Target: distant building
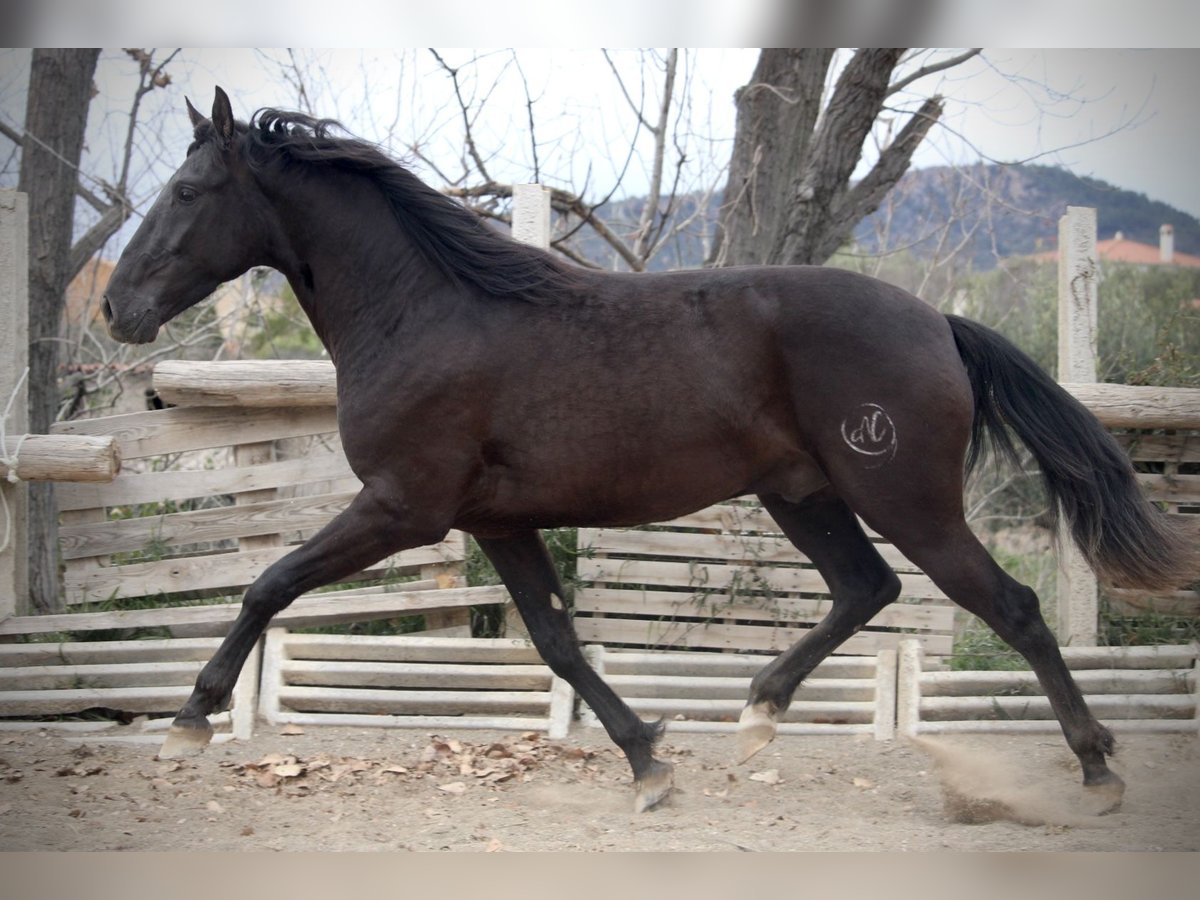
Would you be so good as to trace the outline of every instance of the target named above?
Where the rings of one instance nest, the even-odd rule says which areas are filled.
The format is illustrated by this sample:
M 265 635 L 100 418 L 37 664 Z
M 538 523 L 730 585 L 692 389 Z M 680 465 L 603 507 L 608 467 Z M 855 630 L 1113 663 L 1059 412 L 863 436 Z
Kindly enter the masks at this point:
M 1200 268 L 1200 256 L 1177 252 L 1174 248 L 1174 230 L 1171 224 L 1163 224 L 1160 229 L 1160 241 L 1158 247 L 1126 238 L 1120 230 L 1111 239 L 1097 240 L 1097 251 L 1100 261 L 1148 266 L 1155 265 L 1165 265 Z M 1052 250 L 1033 254 L 1031 258 L 1039 261 L 1058 262 L 1058 250 Z

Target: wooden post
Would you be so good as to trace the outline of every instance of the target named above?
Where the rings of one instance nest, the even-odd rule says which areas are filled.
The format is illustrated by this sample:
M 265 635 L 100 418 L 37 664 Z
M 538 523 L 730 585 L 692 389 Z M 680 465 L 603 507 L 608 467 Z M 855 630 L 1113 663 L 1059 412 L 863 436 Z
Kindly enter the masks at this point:
M 1060 382 L 1095 383 L 1097 379 L 1097 293 L 1096 210 L 1083 207 L 1068 207 L 1059 224 L 1059 289 L 1058 378 Z M 1098 591 L 1096 577 L 1064 527 L 1060 525 L 1057 603 L 1058 641 L 1062 646 L 1096 646 L 1098 638 Z
M 28 432 L 27 390 L 26 373 L 28 362 L 28 208 L 26 194 L 10 191 L 0 191 L 0 314 L 4 323 L 0 330 L 0 416 L 11 402 L 3 432 L 14 437 Z M 0 545 L 0 619 L 25 610 L 28 603 L 28 555 L 26 551 L 27 495 L 25 485 L 0 479 Z
M 239 468 L 266 464 L 274 461 L 274 441 L 263 441 L 236 445 L 233 449 L 235 465 Z M 255 550 L 270 547 L 282 546 L 282 535 L 278 534 L 242 536 L 238 540 L 238 550 L 243 551 Z M 273 500 L 277 498 L 279 492 L 274 487 L 260 490 L 244 491 L 235 495 L 234 502 L 238 506 Z

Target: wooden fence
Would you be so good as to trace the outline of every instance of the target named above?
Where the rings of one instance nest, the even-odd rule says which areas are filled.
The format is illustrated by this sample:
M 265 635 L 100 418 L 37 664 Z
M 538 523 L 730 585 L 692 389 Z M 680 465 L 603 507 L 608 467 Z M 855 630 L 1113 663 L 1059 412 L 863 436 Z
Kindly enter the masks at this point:
M 566 736 L 573 713 L 574 693 L 569 685 L 550 671 L 530 642 L 518 639 L 425 637 L 420 635 L 384 636 L 300 635 L 275 627 L 266 634 L 260 712 L 270 724 L 345 725 L 360 727 L 484 728 L 546 731 L 551 738 Z
M 333 406 L 266 409 L 228 406 L 182 407 L 55 424 L 54 434 L 113 438 L 118 445 L 124 469 L 112 482 L 59 485 L 65 599 L 69 606 L 135 598 L 202 601 L 238 595 L 267 567 L 320 528 L 349 503 L 360 487 L 338 446 Z M 469 605 L 501 600 L 495 589 L 467 590 L 462 569 L 466 551 L 464 535 L 454 532 L 439 544 L 401 552 L 345 580 L 340 589 L 307 595 L 287 611 L 292 626 L 304 621 L 350 621 L 425 611 L 437 628 L 467 629 Z M 194 634 L 202 617 L 217 634 L 225 630 L 238 605 L 230 602 L 177 618 L 169 627 Z M 295 458 L 279 458 L 281 442 L 303 440 L 310 451 Z M 161 472 L 155 461 L 169 456 L 176 464 Z
M 716 649 L 739 652 L 778 652 L 790 646 L 826 614 L 832 604 L 827 587 L 812 563 L 790 543 L 767 513 L 758 504 L 722 504 L 673 521 L 641 529 L 579 529 L 578 577 L 581 583 L 575 599 L 575 627 L 582 641 L 648 649 Z M 952 647 L 954 608 L 930 580 L 890 545 L 877 539 L 876 548 L 897 571 L 902 583 L 901 598 L 840 646 L 838 653 L 872 656 L 882 649 L 894 649 L 905 635 L 917 634 L 930 653 L 948 654 Z
M 905 641 L 900 648 L 897 693 L 897 729 L 902 736 L 972 732 L 1059 732 L 1060 726 L 1036 677 L 1029 671 L 948 671 L 930 666 L 918 642 Z M 1093 714 L 1117 733 L 1137 731 L 1197 733 L 1200 728 L 1200 695 L 1198 691 L 1198 645 L 1194 644 L 1177 646 L 1063 648 L 1063 655 Z
M 666 718 L 671 732 L 731 732 L 737 729 L 738 718 L 748 698 L 751 679 L 766 662 L 763 656 L 746 654 L 621 650 L 597 644 L 586 648 L 590 663 L 642 718 Z M 828 658 L 813 671 L 778 724 L 778 734 L 870 734 L 877 740 L 891 740 L 895 729 L 897 650 L 883 649 L 871 656 L 840 655 Z M 584 724 L 600 728 L 599 719 L 582 703 L 579 717 Z

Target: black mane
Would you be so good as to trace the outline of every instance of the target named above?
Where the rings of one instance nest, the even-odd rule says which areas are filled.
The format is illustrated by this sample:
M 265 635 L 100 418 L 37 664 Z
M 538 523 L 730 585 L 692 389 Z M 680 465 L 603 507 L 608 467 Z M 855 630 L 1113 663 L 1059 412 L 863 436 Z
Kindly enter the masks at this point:
M 540 304 L 558 303 L 577 292 L 579 271 L 544 251 L 512 240 L 489 227 L 480 217 L 428 186 L 372 144 L 350 137 L 332 137 L 329 130 L 343 127 L 334 120 L 316 118 L 300 113 L 265 108 L 256 112 L 244 133 L 250 164 L 259 168 L 283 161 L 334 166 L 368 176 L 381 187 L 389 201 L 394 216 L 421 253 L 448 276 L 494 295 Z

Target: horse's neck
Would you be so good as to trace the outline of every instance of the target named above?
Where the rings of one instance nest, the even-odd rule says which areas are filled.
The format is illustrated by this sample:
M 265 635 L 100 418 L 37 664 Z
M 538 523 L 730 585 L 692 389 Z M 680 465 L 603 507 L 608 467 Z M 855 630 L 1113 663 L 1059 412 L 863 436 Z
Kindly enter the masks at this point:
M 271 192 L 288 240 L 278 267 L 286 275 L 320 339 L 334 358 L 405 331 L 403 319 L 411 318 L 424 297 L 445 293 L 446 279 L 423 258 L 395 218 L 382 193 L 365 179 L 352 175 L 336 174 L 325 177 L 306 179 L 297 187 Z

